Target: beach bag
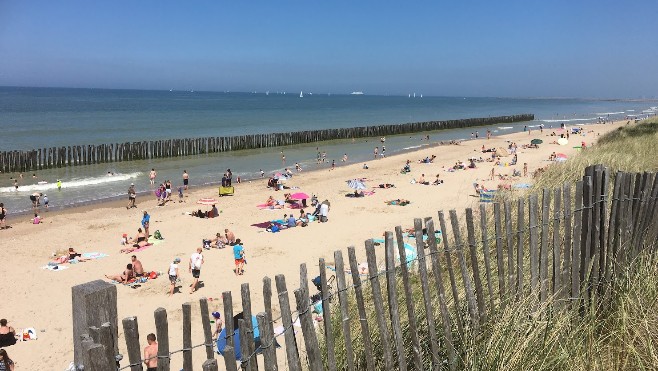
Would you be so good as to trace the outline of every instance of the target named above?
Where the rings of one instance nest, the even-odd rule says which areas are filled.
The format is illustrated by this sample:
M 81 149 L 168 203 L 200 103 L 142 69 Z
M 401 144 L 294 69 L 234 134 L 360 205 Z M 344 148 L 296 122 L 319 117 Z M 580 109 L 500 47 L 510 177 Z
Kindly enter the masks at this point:
M 159 230 L 156 230 L 153 235 L 154 238 L 159 240 L 163 240 L 164 239 L 161 234 Z
M 274 233 L 279 232 L 279 226 L 277 225 L 273 225 L 271 228 L 271 232 Z
M 203 239 L 203 247 L 207 249 L 210 249 L 211 245 L 211 241 L 207 239 Z

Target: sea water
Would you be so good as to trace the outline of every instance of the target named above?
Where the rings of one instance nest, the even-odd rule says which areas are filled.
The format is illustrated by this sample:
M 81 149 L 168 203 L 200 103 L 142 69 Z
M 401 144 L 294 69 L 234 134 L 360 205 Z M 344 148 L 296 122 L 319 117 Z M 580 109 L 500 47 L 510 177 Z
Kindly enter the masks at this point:
M 598 118 L 623 119 L 628 115 L 655 112 L 656 101 L 591 100 L 579 99 L 529 99 L 450 97 L 417 97 L 323 94 L 306 95 L 302 98 L 295 94 L 271 93 L 244 93 L 36 88 L 0 87 L 0 151 L 33 149 L 47 147 L 164 139 L 237 135 L 442 120 L 530 113 L 535 115 L 535 122 L 493 125 L 489 127 L 458 129 L 387 137 L 384 144 L 388 155 L 419 148 L 435 142 L 470 138 L 472 132 L 477 131 L 482 138 L 488 130 L 500 134 L 523 130 L 524 126 L 535 128 L 542 123 L 546 128 L 597 122 Z M 0 200 L 11 213 L 30 211 L 29 194 L 40 192 L 48 195 L 51 206 L 71 206 L 125 196 L 130 183 L 134 183 L 139 193 L 153 191 L 148 179 L 150 168 L 156 168 L 158 182 L 170 179 L 176 189 L 182 182 L 182 172 L 187 169 L 192 186 L 216 184 L 227 167 L 243 179 L 258 179 L 261 169 L 268 175 L 299 163 L 306 170 L 328 167 L 334 161 L 341 166 L 344 153 L 348 155 L 348 163 L 372 161 L 374 146 L 383 146 L 378 138 L 361 138 L 354 140 L 344 140 L 176 158 L 101 164 L 44 170 L 23 174 L 16 192 L 12 178 L 18 178 L 18 174 L 0 174 Z M 317 166 L 317 152 L 327 152 L 326 163 Z M 60 178 L 63 189 L 58 190 L 55 183 Z M 285 165 L 280 158 L 284 153 L 286 158 Z M 430 134 L 430 141 L 422 140 Z

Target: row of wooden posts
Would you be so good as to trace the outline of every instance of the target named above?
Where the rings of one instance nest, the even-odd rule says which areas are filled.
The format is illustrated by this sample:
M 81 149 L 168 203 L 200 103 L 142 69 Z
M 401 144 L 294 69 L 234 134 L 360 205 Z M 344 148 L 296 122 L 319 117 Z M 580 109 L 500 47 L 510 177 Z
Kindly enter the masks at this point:
M 265 148 L 331 140 L 393 135 L 447 129 L 527 121 L 535 119 L 533 114 L 521 114 L 508 116 L 441 121 L 434 121 L 359 127 L 302 131 L 283 133 L 255 134 L 227 137 L 188 138 L 91 145 L 77 145 L 28 150 L 0 151 L 0 169 L 4 172 L 23 172 L 43 169 L 137 160 L 143 160 L 225 152 L 236 150 Z
M 404 248 L 405 234 L 400 226 L 385 234 L 385 270 L 380 269 L 373 240 L 365 241 L 369 277 L 360 277 L 355 247 L 348 247 L 349 268 L 345 266 L 341 250 L 334 253 L 336 286 L 329 286 L 325 259 L 319 259 L 323 315 L 323 331 L 315 330 L 309 304 L 308 268 L 301 264 L 299 288 L 294 290 L 295 310 L 291 308 L 285 276 L 277 275 L 275 280 L 281 321 L 284 340 L 287 369 L 292 370 L 384 369 L 415 370 L 459 369 L 461 356 L 454 344 L 469 332 L 475 332 L 513 301 L 531 297 L 542 303 L 549 302 L 556 310 L 592 308 L 605 304 L 609 289 L 618 277 L 628 274 L 632 262 L 645 251 L 654 251 L 658 234 L 658 178 L 654 173 L 633 174 L 617 172 L 612 183 L 608 168 L 598 165 L 586 168 L 583 180 L 575 183 L 575 192 L 569 183 L 555 190 L 543 189 L 541 202 L 535 193 L 524 199 L 493 204 L 493 210 L 481 203 L 478 217 L 470 207 L 465 212 L 465 229 L 455 210 L 449 210 L 450 229 L 443 211 L 438 212 L 438 238 L 433 218 L 414 219 L 414 230 L 417 258 L 408 262 Z M 99 281 L 73 287 L 74 330 L 76 363 L 94 362 L 93 370 L 114 370 L 117 351 L 116 287 Z M 242 284 L 240 296 L 245 321 L 239 320 L 242 370 L 278 370 L 278 362 L 274 344 L 272 305 L 272 280 L 266 276 L 263 280 L 264 312 L 257 315 L 262 345 L 257 350 L 253 340 L 251 324 L 252 305 L 249 284 Z M 168 371 L 172 366 L 165 309 L 159 308 L 155 313 L 159 350 L 158 371 Z M 122 320 L 131 371 L 142 370 L 136 317 Z M 183 304 L 183 370 L 193 370 L 190 304 Z M 201 366 L 203 370 L 217 370 L 210 334 L 207 302 L 203 298 L 200 304 L 207 359 Z M 232 334 L 234 307 L 231 291 L 222 294 L 227 334 Z M 223 362 L 227 370 L 238 370 L 233 350 L 233 338 L 228 336 Z M 94 306 L 94 315 L 75 317 L 81 303 Z M 303 342 L 293 329 L 294 316 L 300 319 Z M 416 307 L 413 291 L 423 293 L 422 307 Z M 421 346 L 420 326 L 426 329 L 425 347 Z M 362 341 L 362 351 L 355 352 L 355 341 Z M 422 287 L 415 291 L 412 282 L 419 282 Z M 423 226 L 428 240 L 423 243 Z M 351 272 L 351 283 L 346 276 L 346 270 Z

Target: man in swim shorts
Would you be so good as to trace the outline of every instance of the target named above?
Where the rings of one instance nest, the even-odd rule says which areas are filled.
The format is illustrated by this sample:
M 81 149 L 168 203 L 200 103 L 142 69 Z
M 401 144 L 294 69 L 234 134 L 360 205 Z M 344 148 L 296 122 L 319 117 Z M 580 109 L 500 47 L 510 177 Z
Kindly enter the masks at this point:
M 144 276 L 144 269 L 142 263 L 137 259 L 136 255 L 132 255 L 131 258 L 131 262 L 133 266 L 133 270 L 136 277 L 140 277 Z
M 204 262 L 204 258 L 202 254 L 202 249 L 200 246 L 196 251 L 196 253 L 191 254 L 189 265 L 189 272 L 191 272 L 193 276 L 194 280 L 191 286 L 190 294 L 196 291 L 196 287 L 199 280 L 201 267 Z
M 156 338 L 155 334 L 151 333 L 147 335 L 147 339 L 148 345 L 144 349 L 144 362 L 147 371 L 156 371 L 157 369 L 158 360 L 157 356 L 158 352 L 158 343 L 156 342 Z
M 189 179 L 189 174 L 188 174 L 185 169 L 183 172 L 183 180 L 184 190 L 186 190 L 188 189 Z
M 134 183 L 131 183 L 131 184 L 128 190 L 129 202 L 128 206 L 125 208 L 129 209 L 132 208 L 136 208 L 136 192 L 134 187 Z

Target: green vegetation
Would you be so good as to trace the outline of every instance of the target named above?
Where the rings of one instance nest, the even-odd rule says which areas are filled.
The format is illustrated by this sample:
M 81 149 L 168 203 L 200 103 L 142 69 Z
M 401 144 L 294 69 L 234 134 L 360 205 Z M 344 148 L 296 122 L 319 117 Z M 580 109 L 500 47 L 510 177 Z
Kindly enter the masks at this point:
M 572 183 L 581 179 L 583 169 L 590 165 L 603 164 L 610 168 L 612 174 L 618 171 L 636 172 L 653 171 L 658 170 L 658 117 L 638 124 L 630 124 L 607 134 L 600 138 L 595 146 L 585 149 L 579 154 L 556 166 L 549 166 L 545 172 L 535 182 L 535 189 L 559 187 L 566 182 Z
M 652 254 L 644 252 L 611 282 L 595 308 L 575 299 L 558 302 L 556 298 L 550 298 L 542 304 L 527 289 L 519 295 L 520 300 L 500 299 L 497 286 L 495 252 L 490 240 L 494 296 L 496 311 L 488 313 L 488 318 L 476 333 L 469 323 L 469 315 L 455 255 L 452 262 L 458 279 L 459 305 L 455 306 L 446 269 L 446 262 L 442 257 L 444 287 L 451 321 L 451 331 L 458 359 L 456 369 L 479 370 L 630 370 L 655 369 L 658 364 L 658 268 Z M 572 183 L 581 179 L 585 166 L 602 163 L 609 167 L 613 174 L 618 170 L 632 172 L 656 171 L 658 167 L 658 118 L 638 125 L 629 125 L 602 137 L 597 145 L 582 152 L 565 163 L 551 167 L 535 181 L 534 191 L 559 187 L 566 182 Z M 416 272 L 411 275 L 415 316 L 413 323 L 417 328 L 423 362 L 422 369 L 431 369 L 430 340 L 420 279 Z M 371 341 L 373 341 L 375 369 L 385 369 L 381 335 L 378 330 L 370 285 L 363 285 Z M 366 359 L 361 328 L 353 290 L 348 290 L 352 340 L 357 370 L 366 369 Z M 402 282 L 398 273 L 397 291 L 406 360 L 410 369 L 414 369 L 411 325 L 408 318 Z M 433 275 L 430 271 L 431 315 L 436 321 L 436 331 L 444 369 L 448 369 L 448 358 L 441 319 L 439 301 Z M 339 369 L 346 369 L 347 365 L 338 304 L 336 299 L 332 306 L 332 326 Z M 654 251 L 658 244 L 654 241 L 644 241 L 644 251 Z M 386 304 L 386 287 L 383 277 L 381 281 Z M 478 259 L 481 273 L 484 264 L 479 252 Z M 393 336 L 389 325 L 390 344 L 394 350 Z M 463 324 L 463 333 L 457 326 L 458 320 Z M 468 263 L 471 256 L 465 250 L 465 258 Z M 385 319 L 390 320 L 390 314 L 386 308 Z M 483 284 L 486 288 L 486 279 L 482 273 Z M 483 247 L 478 243 L 477 249 L 481 252 Z M 526 250 L 525 265 L 529 261 Z M 511 218 L 516 220 L 514 209 Z M 529 277 L 525 277 L 527 287 Z

